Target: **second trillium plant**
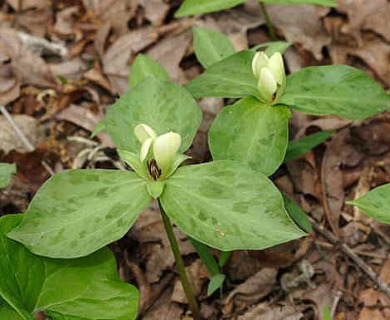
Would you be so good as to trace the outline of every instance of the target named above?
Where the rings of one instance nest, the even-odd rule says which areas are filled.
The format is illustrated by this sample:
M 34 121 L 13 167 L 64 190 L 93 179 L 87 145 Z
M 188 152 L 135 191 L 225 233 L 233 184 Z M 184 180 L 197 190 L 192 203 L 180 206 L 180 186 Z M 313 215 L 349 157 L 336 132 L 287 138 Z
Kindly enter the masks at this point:
M 224 160 L 178 167 L 189 157 L 183 154 L 190 146 L 201 122 L 201 111 L 187 90 L 160 78 L 156 76 L 138 76 L 139 82 L 132 83 L 132 88 L 113 105 L 109 109 L 103 124 L 117 146 L 120 156 L 134 171 L 102 170 L 70 170 L 59 173 L 46 182 L 33 199 L 21 223 L 8 234 L 10 238 L 20 242 L 35 254 L 58 258 L 74 258 L 88 255 L 125 235 L 142 211 L 156 198 L 159 202 L 163 220 L 169 236 L 171 231 L 170 220 L 185 233 L 195 240 L 224 251 L 243 249 L 262 249 L 305 236 L 304 232 L 296 226 L 286 211 L 281 193 L 265 175 L 235 161 Z M 173 249 L 179 266 L 177 248 L 173 242 Z M 140 69 L 135 62 L 133 73 Z

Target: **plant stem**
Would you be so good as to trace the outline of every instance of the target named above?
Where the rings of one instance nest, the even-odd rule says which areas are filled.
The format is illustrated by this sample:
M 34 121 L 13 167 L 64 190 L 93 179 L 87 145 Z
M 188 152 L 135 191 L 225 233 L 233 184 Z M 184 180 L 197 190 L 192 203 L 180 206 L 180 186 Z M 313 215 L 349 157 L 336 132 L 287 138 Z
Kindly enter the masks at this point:
M 192 289 L 185 270 L 184 262 L 182 258 L 178 244 L 174 234 L 172 226 L 170 221 L 159 200 L 159 206 L 165 230 L 167 234 L 176 263 L 176 265 L 179 276 L 181 282 L 192 313 L 195 320 L 201 320 L 201 317 L 197 301 L 196 300 Z
M 272 41 L 277 41 L 278 39 L 276 35 L 274 27 L 271 21 L 267 10 L 265 5 L 261 0 L 260 2 L 260 6 L 263 14 L 265 18 L 267 27 Z

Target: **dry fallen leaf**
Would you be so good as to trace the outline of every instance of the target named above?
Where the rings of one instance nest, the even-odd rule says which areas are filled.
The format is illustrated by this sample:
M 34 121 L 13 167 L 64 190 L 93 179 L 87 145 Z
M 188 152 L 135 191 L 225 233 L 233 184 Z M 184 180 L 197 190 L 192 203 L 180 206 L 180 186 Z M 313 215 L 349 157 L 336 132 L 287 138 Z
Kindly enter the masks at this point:
M 322 60 L 322 48 L 330 44 L 331 40 L 322 23 L 320 18 L 330 10 L 326 8 L 321 8 L 311 5 L 269 5 L 268 8 L 269 14 L 272 21 L 276 28 L 281 30 L 287 41 L 296 44 L 300 44 L 305 49 L 313 53 L 314 57 L 318 60 Z
M 184 56 L 187 50 L 190 45 L 191 39 L 191 35 L 188 31 L 180 35 L 171 35 L 167 37 L 162 40 L 152 48 L 147 51 L 147 55 L 161 64 L 168 72 L 172 81 L 182 84 L 186 82 L 185 76 L 180 66 L 180 63 Z
M 388 41 L 390 41 L 390 3 L 386 0 L 355 1 L 347 0 L 338 0 L 337 10 L 346 14 L 347 14 L 349 23 L 347 32 L 351 34 L 360 42 L 362 30 L 371 30 L 378 33 Z
M 133 10 L 131 7 L 134 2 L 130 0 L 81 0 L 86 10 L 90 13 L 92 13 L 105 22 L 110 22 L 111 26 L 116 34 L 120 35 L 128 31 L 128 22 L 132 16 Z
M 243 315 L 238 317 L 238 320 L 263 320 L 261 319 L 268 320 L 299 320 L 303 319 L 304 315 L 295 308 L 291 306 L 277 306 L 271 305 L 267 302 L 258 305 Z
M 361 292 L 359 296 L 359 300 L 364 304 L 364 306 L 359 315 L 358 320 L 386 320 L 390 318 L 390 310 L 388 307 L 390 304 L 390 298 L 383 293 L 370 288 Z M 390 258 L 388 258 L 382 268 L 381 272 L 380 277 L 385 283 L 390 284 Z
M 6 105 L 11 102 L 18 98 L 20 94 L 20 88 L 21 82 L 18 76 L 14 67 L 9 65 L 0 65 L 0 105 Z
M 233 310 L 233 305 L 239 306 L 239 309 L 243 309 L 258 301 L 266 296 L 273 290 L 276 283 L 276 278 L 278 270 L 274 268 L 264 268 L 257 273 L 253 276 L 249 278 L 243 283 L 239 285 L 232 291 L 229 294 L 223 301 L 224 306 L 223 309 L 223 313 L 228 314 Z
M 48 87 L 55 87 L 56 81 L 49 67 L 41 57 L 29 51 L 20 41 L 17 32 L 11 29 L 0 28 L 0 56 L 4 56 L 9 58 L 17 73 L 21 78 L 22 84 L 28 84 L 35 85 L 39 87 L 47 86 Z
M 109 79 L 114 90 L 120 94 L 122 94 L 128 89 L 129 64 L 130 58 L 137 53 L 150 45 L 158 39 L 158 35 L 151 27 L 146 27 L 134 31 L 130 31 L 119 38 L 109 47 L 103 58 L 103 70 Z
M 146 276 L 149 283 L 155 283 L 159 280 L 164 271 L 171 268 L 175 263 L 171 248 L 163 226 L 160 214 L 157 208 L 152 206 L 143 212 L 129 232 L 129 236 L 141 243 L 143 257 L 146 258 Z M 193 247 L 185 235 L 176 228 L 173 228 L 179 245 L 181 254 L 184 256 L 195 252 Z
M 200 294 L 202 287 L 208 278 L 208 274 L 201 260 L 198 259 L 186 268 L 187 275 L 189 278 L 194 295 L 197 296 Z M 172 301 L 180 303 L 188 304 L 188 301 L 185 295 L 183 287 L 179 280 L 177 280 L 174 287 L 172 297 Z
M 14 129 L 8 121 L 2 116 L 0 116 L 0 150 L 6 154 L 12 150 L 16 150 L 20 152 L 29 152 L 26 147 L 21 140 L 16 134 Z M 39 142 L 43 140 L 43 135 L 42 128 L 40 128 L 38 122 L 35 118 L 25 115 L 14 115 L 13 119 L 18 128 L 23 132 L 33 146 L 37 146 Z
M 170 7 L 165 1 L 161 0 L 137 0 L 140 5 L 144 8 L 145 12 L 145 16 L 154 26 L 158 26 L 162 24 L 170 8 Z
M 153 306 L 146 314 L 142 319 L 145 320 L 179 320 L 183 312 L 182 308 L 176 303 L 171 301 L 171 290 L 166 290 L 163 295 L 159 298 Z

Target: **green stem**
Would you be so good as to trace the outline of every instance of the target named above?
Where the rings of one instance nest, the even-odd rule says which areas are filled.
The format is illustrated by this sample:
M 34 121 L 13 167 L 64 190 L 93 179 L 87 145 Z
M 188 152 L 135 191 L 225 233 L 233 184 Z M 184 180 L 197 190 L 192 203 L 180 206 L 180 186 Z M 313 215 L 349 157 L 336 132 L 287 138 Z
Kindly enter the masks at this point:
M 159 200 L 159 206 L 164 226 L 165 230 L 167 234 L 176 263 L 176 265 L 179 276 L 181 282 L 191 310 L 195 320 L 201 320 L 201 317 L 197 301 L 196 300 L 192 289 L 185 270 L 184 262 L 182 258 L 178 244 L 174 234 L 172 226 L 170 221 Z
M 264 3 L 260 1 L 260 6 L 263 14 L 265 18 L 267 27 L 272 41 L 277 41 L 278 39 L 276 35 L 274 27 L 269 16 L 268 12 Z

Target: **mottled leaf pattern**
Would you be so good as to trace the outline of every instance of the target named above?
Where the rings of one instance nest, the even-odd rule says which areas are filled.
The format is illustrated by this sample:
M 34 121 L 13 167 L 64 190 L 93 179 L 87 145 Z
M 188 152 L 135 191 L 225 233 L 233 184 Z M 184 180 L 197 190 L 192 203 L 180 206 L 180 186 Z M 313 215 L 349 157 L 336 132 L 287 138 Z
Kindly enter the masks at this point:
M 198 27 L 193 28 L 193 41 L 195 50 L 195 54 L 198 60 L 204 68 L 207 68 L 213 64 L 235 53 L 235 49 L 228 37 L 221 33 L 211 29 L 207 29 Z
M 125 93 L 114 105 L 112 105 L 108 110 L 105 121 L 107 130 L 113 140 L 118 148 L 129 151 L 139 153 L 140 145 L 133 132 L 134 127 L 141 123 L 146 124 L 155 130 L 156 134 L 160 135 L 168 132 L 173 131 L 181 135 L 182 143 L 180 150 L 182 152 L 189 148 L 200 124 L 202 116 L 200 109 L 191 96 L 186 90 L 173 83 L 166 82 L 150 77 Z
M 280 103 L 287 105 L 293 109 L 306 113 L 316 115 L 332 114 L 350 119 L 363 119 L 390 109 L 390 97 L 375 81 L 362 71 L 352 67 L 341 65 L 332 65 L 330 66 L 324 66 L 304 68 L 288 77 L 286 90 L 284 94 L 281 98 Z
M 146 181 L 142 179 L 134 172 L 114 170 L 68 170 L 55 175 L 42 186 L 32 201 L 21 224 L 8 235 L 12 238 L 22 243 L 34 253 L 55 258 L 73 258 L 87 255 L 108 244 L 122 237 L 128 230 L 141 212 L 149 203 L 151 199 L 146 189 Z
M 132 65 L 129 79 L 129 83 L 132 88 L 148 77 L 153 77 L 165 81 L 169 80 L 169 76 L 166 70 L 154 60 L 142 54 L 138 54 Z
M 0 282 L 0 296 L 16 311 L 26 319 L 35 319 L 30 316 L 41 309 L 47 313 L 54 312 L 61 315 L 61 319 L 127 320 L 136 319 L 138 304 L 138 291 L 132 286 L 119 281 L 116 271 L 116 262 L 112 253 L 107 249 L 103 249 L 85 258 L 69 260 L 59 260 L 40 257 L 32 254 L 20 244 L 7 238 L 6 234 L 21 222 L 22 214 L 18 215 L 8 215 L 0 218 L 0 274 L 4 275 Z M 0 316 L 6 312 L 12 312 L 0 310 Z M 2 319 L 12 320 L 12 318 L 0 318 Z
M 255 52 L 248 50 L 236 53 L 212 65 L 203 73 L 184 86 L 195 98 L 206 97 L 214 97 L 239 98 L 249 96 L 258 96 L 257 81 L 253 74 L 251 65 Z
M 224 251 L 244 249 L 262 249 L 301 237 L 305 235 L 292 221 L 284 208 L 282 195 L 267 177 L 259 172 L 254 171 L 234 161 L 217 161 L 209 163 L 179 168 L 176 172 L 167 182 L 161 198 L 162 205 L 169 216 L 178 227 L 191 237 L 210 246 Z
M 231 8 L 237 5 L 245 2 L 245 0 L 185 0 L 179 9 L 175 14 L 176 17 L 181 17 L 190 15 L 194 15 L 212 12 L 226 9 Z
M 285 107 L 268 106 L 252 97 L 248 97 L 241 100 L 235 104 L 224 108 L 217 116 L 213 123 L 209 133 L 209 140 L 210 150 L 214 160 L 236 160 L 247 164 L 254 170 L 259 171 L 268 176 L 275 172 L 283 161 L 288 143 L 288 120 L 290 116 L 289 110 Z
M 372 190 L 365 195 L 353 201 L 350 201 L 347 203 L 356 206 L 366 214 L 375 219 L 381 222 L 385 223 L 390 224 L 390 183 L 378 187 Z

